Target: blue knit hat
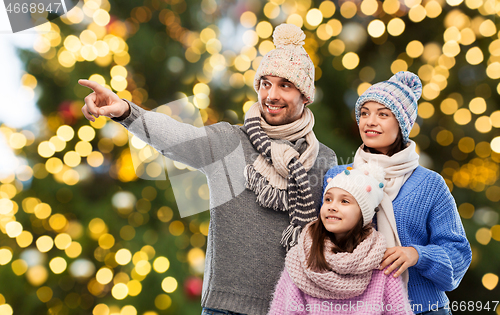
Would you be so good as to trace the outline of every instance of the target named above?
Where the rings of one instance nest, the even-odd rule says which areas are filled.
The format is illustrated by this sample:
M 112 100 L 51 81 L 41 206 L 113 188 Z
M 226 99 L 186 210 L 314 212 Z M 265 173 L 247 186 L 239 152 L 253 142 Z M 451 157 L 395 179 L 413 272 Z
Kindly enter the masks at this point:
M 392 76 L 388 81 L 384 81 L 373 85 L 364 92 L 358 99 L 355 106 L 355 113 L 357 122 L 359 125 L 360 113 L 360 109 L 363 104 L 367 102 L 372 101 L 379 103 L 387 107 L 395 116 L 399 124 L 403 137 L 403 142 L 406 144 L 409 140 L 409 135 L 417 116 L 417 102 L 420 98 L 422 91 L 422 85 L 418 76 L 411 72 L 405 71 L 401 71 Z

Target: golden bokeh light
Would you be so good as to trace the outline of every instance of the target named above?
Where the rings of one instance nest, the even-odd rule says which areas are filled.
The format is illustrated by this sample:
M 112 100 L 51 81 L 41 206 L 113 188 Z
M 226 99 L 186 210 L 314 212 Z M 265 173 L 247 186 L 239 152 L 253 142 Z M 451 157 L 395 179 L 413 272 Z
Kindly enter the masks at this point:
M 97 271 L 96 275 L 96 279 L 100 284 L 105 285 L 111 282 L 113 278 L 113 270 L 107 267 L 103 267 Z
M 20 276 L 26 273 L 28 269 L 28 266 L 26 262 L 22 259 L 18 259 L 18 260 L 13 261 L 11 265 L 12 269 L 13 272 L 18 276 Z
M 449 57 L 453 57 L 457 56 L 460 52 L 461 50 L 459 45 L 457 41 L 450 40 L 445 43 L 442 48 L 444 54 Z
M 70 235 L 66 233 L 59 233 L 54 239 L 54 243 L 58 249 L 63 250 L 67 248 L 71 245 L 72 239 Z
M 44 235 L 44 236 L 39 237 L 36 242 L 36 246 L 39 251 L 43 253 L 47 252 L 51 250 L 54 244 L 54 243 L 53 239 L 49 236 L 48 235 Z
M 167 293 L 171 293 L 175 291 L 177 289 L 178 285 L 178 283 L 176 279 L 170 276 L 165 278 L 164 278 L 161 284 L 162 289 Z
M 478 229 L 475 235 L 475 237 L 478 243 L 479 243 L 482 245 L 487 245 L 491 240 L 491 232 L 489 228 L 483 227 Z
M 13 254 L 11 249 L 7 247 L 3 247 L 1 248 L 0 249 L 0 265 L 5 265 L 9 263 L 12 260 Z
M 73 241 L 65 250 L 66 255 L 70 258 L 75 258 L 79 256 L 80 255 L 82 251 L 82 247 L 80 243 Z
M 418 111 L 417 111 L 419 116 L 425 119 L 427 119 L 433 116 L 435 111 L 434 107 L 431 103 L 427 102 L 423 102 L 418 105 Z
M 409 43 L 408 44 L 406 48 L 406 52 L 410 58 L 417 58 L 421 56 L 422 55 L 424 51 L 424 47 L 422 43 L 421 42 L 417 40 L 414 40 Z
M 65 259 L 61 257 L 55 257 L 50 261 L 49 266 L 53 273 L 55 274 L 59 274 L 65 271 L 67 267 L 67 263 Z
M 52 156 L 55 152 L 55 146 L 49 142 L 47 141 L 43 141 L 39 144 L 38 149 L 38 154 L 43 157 L 48 158 Z
M 167 271 L 169 269 L 170 265 L 168 258 L 162 256 L 155 258 L 153 265 L 154 270 L 158 273 L 163 273 Z
M 430 0 L 432 1 L 428 1 L 425 5 L 425 10 L 428 18 L 435 18 L 439 16 L 442 12 L 442 8 L 440 3 L 439 2 L 435 0 Z
M 31 244 L 33 240 L 33 235 L 28 231 L 23 231 L 16 237 L 16 241 L 20 248 L 25 248 L 31 245 Z
M 497 152 L 495 153 L 500 153 L 500 136 L 497 136 L 491 140 L 491 147 L 492 151 Z
M 122 283 L 117 283 L 119 284 L 114 285 L 111 291 L 112 296 L 117 300 L 122 300 L 126 298 L 128 294 L 128 288 L 126 284 Z
M 497 286 L 499 281 L 499 277 L 496 275 L 492 273 L 488 273 L 484 275 L 482 279 L 482 283 L 485 288 L 491 291 L 492 290 Z
M 132 257 L 131 251 L 125 248 L 122 248 L 116 252 L 115 259 L 118 264 L 122 265 L 126 265 L 131 261 Z
M 451 98 L 446 98 L 448 99 L 443 100 L 440 105 L 440 108 L 443 113 L 447 115 L 453 115 L 458 109 L 458 103 L 455 99 Z
M 306 15 L 306 20 L 309 25 L 313 26 L 317 26 L 321 23 L 323 19 L 323 15 L 321 11 L 318 9 L 310 9 Z
M 375 0 L 366 0 L 361 2 L 360 9 L 362 13 L 369 16 L 375 14 L 377 11 L 379 7 L 378 2 Z
M 390 35 L 394 36 L 398 36 L 402 34 L 405 30 L 406 24 L 405 26 L 405 22 L 401 19 L 396 17 L 396 18 L 391 19 L 387 25 L 387 31 Z
M 11 221 L 5 225 L 5 229 L 7 234 L 10 238 L 15 238 L 19 236 L 23 231 L 23 227 L 21 223 L 16 221 Z
M 444 146 L 447 146 L 453 143 L 454 138 L 453 133 L 447 130 L 442 130 L 437 134 L 436 139 L 436 140 L 440 145 Z
M 475 122 L 475 127 L 478 132 L 483 133 L 487 133 L 491 131 L 492 129 L 492 125 L 491 120 L 489 116 L 482 116 L 478 118 L 477 118 Z
M 467 62 L 471 64 L 471 65 L 475 65 L 479 64 L 484 60 L 484 56 L 480 48 L 478 47 L 473 47 L 469 49 L 466 54 L 466 58 Z
M 415 23 L 418 23 L 424 20 L 427 14 L 426 10 L 425 9 L 422 5 L 418 4 L 419 5 L 414 6 L 409 10 L 408 15 L 409 19 Z
M 172 235 L 177 236 L 181 235 L 184 231 L 185 228 L 183 223 L 180 221 L 174 221 L 170 223 L 169 227 L 169 231 Z
M 385 30 L 385 24 L 380 20 L 377 19 L 373 20 L 369 23 L 367 28 L 368 34 L 374 38 L 378 38 L 382 36 L 384 34 Z
M 345 68 L 350 70 L 354 69 L 359 65 L 359 61 L 360 61 L 359 57 L 356 53 L 352 52 L 347 52 L 342 59 L 342 63 Z
M 345 1 L 340 7 L 340 12 L 343 17 L 347 19 L 351 19 L 352 18 L 356 15 L 357 11 L 357 6 L 354 2 L 350 1 Z
M 155 299 L 155 306 L 160 310 L 165 310 L 169 308 L 172 304 L 172 300 L 168 295 L 164 294 L 159 294 Z
M 477 97 L 473 99 L 472 99 L 469 104 L 469 108 L 471 112 L 477 115 L 485 112 L 487 108 L 487 105 L 485 99 L 481 97 Z
M 36 205 L 34 210 L 35 216 L 39 219 L 47 219 L 50 215 L 52 213 L 52 209 L 49 204 L 43 202 Z
M 454 114 L 454 118 L 455 122 L 459 125 L 464 125 L 468 124 L 471 120 L 471 112 L 466 108 L 460 108 L 462 109 L 458 109 Z
M 336 7 L 334 2 L 332 1 L 324 1 L 319 5 L 319 9 L 321 12 L 323 17 L 325 18 L 329 18 L 333 16 L 336 10 Z

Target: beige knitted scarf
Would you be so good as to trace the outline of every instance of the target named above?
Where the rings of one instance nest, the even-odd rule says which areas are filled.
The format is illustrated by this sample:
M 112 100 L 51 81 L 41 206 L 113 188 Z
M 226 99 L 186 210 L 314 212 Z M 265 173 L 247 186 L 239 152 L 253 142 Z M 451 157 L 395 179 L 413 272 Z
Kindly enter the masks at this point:
M 345 252 L 335 254 L 332 250 L 334 245 L 328 238 L 325 243 L 324 254 L 327 262 L 332 270 L 319 272 L 310 269 L 307 265 L 307 261 L 309 257 L 312 244 L 312 239 L 310 233 L 310 223 L 304 229 L 299 238 L 298 245 L 291 249 L 286 256 L 285 265 L 287 271 L 293 281 L 301 291 L 311 296 L 322 299 L 346 299 L 361 295 L 365 291 L 371 280 L 373 270 L 379 267 L 386 249 L 386 244 L 384 238 L 380 233 L 373 229 L 369 236 L 358 245 L 352 253 Z
M 363 164 L 369 163 L 374 163 L 383 168 L 385 173 L 386 184 L 384 187 L 384 196 L 377 212 L 377 229 L 385 237 L 388 249 L 395 246 L 401 246 L 401 242 L 398 235 L 395 217 L 392 202 L 397 196 L 401 188 L 419 164 L 419 156 L 416 152 L 416 143 L 410 140 L 409 143 L 405 149 L 391 156 L 380 154 L 374 154 L 363 150 L 364 145 L 360 146 L 357 151 L 354 158 L 353 168 L 358 168 Z M 406 289 L 409 278 L 408 271 L 406 271 L 401 275 Z
M 290 225 L 283 233 L 281 244 L 288 249 L 297 243 L 302 227 L 316 218 L 316 206 L 312 196 L 307 173 L 313 166 L 319 151 L 319 143 L 313 131 L 314 117 L 310 109 L 306 107 L 301 118 L 289 124 L 274 126 L 270 125 L 262 118 L 258 102 L 247 111 L 245 118 L 245 127 L 250 140 L 259 155 L 253 163 L 245 168 L 246 187 L 256 193 L 258 204 L 276 210 L 289 212 Z M 298 148 L 304 141 L 308 145 L 302 153 L 298 153 Z M 295 141 L 295 147 L 290 144 Z

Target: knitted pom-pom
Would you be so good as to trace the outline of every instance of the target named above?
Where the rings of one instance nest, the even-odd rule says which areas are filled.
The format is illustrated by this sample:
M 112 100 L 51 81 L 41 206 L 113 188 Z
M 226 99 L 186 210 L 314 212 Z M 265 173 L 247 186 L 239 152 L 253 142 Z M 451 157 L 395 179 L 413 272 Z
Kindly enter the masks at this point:
M 378 165 L 374 162 L 367 162 L 369 163 L 362 164 L 359 169 L 363 172 L 368 172 L 370 176 L 374 177 L 377 181 L 383 183 L 385 180 L 385 173 L 383 168 Z
M 393 75 L 389 80 L 389 81 L 393 81 L 407 86 L 411 89 L 415 96 L 417 100 L 421 97 L 422 89 L 422 85 L 421 81 L 418 76 L 411 72 L 407 71 L 401 71 Z
M 327 183 L 330 183 L 332 179 L 333 178 L 328 178 L 327 181 Z
M 350 170 L 354 169 L 353 168 L 349 166 L 345 169 Z
M 293 24 L 281 24 L 275 28 L 273 35 L 273 41 L 275 46 L 284 45 L 291 45 L 300 46 L 304 45 L 304 41 L 306 37 L 305 33 L 297 26 Z
M 349 176 L 350 172 L 349 170 L 345 170 L 344 172 L 347 176 L 348 174 Z
M 384 184 L 383 183 L 379 183 L 379 188 L 383 188 L 384 186 Z
M 366 190 L 367 192 L 371 192 L 372 189 L 370 185 L 367 185 Z

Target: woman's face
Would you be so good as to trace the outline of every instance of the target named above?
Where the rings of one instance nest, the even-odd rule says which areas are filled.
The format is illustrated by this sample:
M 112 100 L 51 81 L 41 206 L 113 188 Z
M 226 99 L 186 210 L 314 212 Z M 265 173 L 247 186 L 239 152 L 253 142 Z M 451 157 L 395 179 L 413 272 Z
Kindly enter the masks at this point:
M 399 124 L 393 113 L 385 106 L 373 101 L 369 101 L 362 105 L 360 111 L 359 125 L 358 126 L 362 140 L 365 145 L 378 151 L 386 155 L 390 147 L 396 140 L 400 129 Z

